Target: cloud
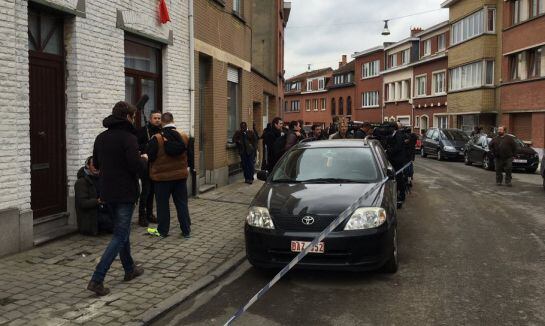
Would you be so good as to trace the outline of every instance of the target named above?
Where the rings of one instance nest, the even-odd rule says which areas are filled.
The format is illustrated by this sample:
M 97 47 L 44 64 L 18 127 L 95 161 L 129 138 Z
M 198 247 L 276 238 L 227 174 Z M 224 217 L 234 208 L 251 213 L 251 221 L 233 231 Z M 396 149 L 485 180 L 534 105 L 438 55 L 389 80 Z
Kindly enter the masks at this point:
M 292 7 L 288 24 L 285 33 L 285 62 L 286 76 L 290 77 L 307 70 L 307 65 L 311 63 L 311 69 L 317 69 L 327 67 L 337 68 L 342 54 L 347 55 L 380 45 L 384 42 L 393 42 L 401 40 L 409 36 L 411 27 L 418 27 L 427 28 L 448 19 L 448 10 L 439 8 L 443 0 L 391 0 L 387 1 L 373 0 L 291 0 Z M 382 36 L 383 24 L 382 20 L 395 18 L 389 23 L 391 35 L 387 37 Z M 410 17 L 400 18 L 413 14 L 419 14 Z

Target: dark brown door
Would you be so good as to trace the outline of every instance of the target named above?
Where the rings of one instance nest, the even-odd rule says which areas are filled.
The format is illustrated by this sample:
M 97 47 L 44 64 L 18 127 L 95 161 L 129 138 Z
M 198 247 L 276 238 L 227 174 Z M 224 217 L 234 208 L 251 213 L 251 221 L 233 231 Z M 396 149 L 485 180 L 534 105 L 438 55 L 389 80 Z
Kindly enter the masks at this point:
M 32 11 L 29 14 L 29 41 L 30 103 L 30 131 L 31 153 L 31 205 L 35 219 L 36 218 L 67 211 L 66 147 L 65 134 L 64 59 L 62 41 L 63 33 L 62 26 L 62 19 Z

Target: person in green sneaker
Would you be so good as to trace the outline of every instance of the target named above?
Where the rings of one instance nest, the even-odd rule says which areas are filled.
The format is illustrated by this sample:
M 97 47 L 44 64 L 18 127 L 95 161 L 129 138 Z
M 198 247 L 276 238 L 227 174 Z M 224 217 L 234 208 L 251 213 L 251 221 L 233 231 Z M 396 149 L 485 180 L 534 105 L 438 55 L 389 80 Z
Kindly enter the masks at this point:
M 188 175 L 188 155 L 187 150 L 189 142 L 189 137 L 176 129 L 172 113 L 167 112 L 162 114 L 161 120 L 163 128 L 161 132 L 153 136 L 148 145 L 148 153 L 150 164 L 150 178 L 154 183 L 156 200 L 158 225 L 157 229 L 147 228 L 151 236 L 164 237 L 168 236 L 170 225 L 170 214 L 169 199 L 172 196 L 183 237 L 190 238 L 190 219 L 188 207 L 187 179 Z

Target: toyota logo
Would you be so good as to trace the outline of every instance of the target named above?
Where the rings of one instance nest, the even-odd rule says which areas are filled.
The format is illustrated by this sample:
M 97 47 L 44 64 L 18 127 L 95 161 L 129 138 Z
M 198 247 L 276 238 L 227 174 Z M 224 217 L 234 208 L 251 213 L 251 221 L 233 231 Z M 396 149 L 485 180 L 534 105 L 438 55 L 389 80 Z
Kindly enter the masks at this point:
M 306 216 L 302 218 L 302 223 L 306 225 L 312 225 L 315 221 L 316 220 L 312 217 L 310 216 Z

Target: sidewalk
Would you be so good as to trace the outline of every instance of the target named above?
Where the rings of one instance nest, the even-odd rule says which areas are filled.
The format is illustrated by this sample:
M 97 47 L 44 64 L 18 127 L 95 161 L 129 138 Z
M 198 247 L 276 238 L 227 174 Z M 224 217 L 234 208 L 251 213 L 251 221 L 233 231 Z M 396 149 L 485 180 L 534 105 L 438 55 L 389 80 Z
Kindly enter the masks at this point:
M 75 324 L 98 325 L 138 325 L 155 313 L 183 291 L 191 291 L 192 285 L 209 276 L 219 267 L 244 252 L 243 225 L 249 203 L 263 183 L 257 181 L 250 186 L 241 182 L 227 186 L 193 199 L 189 203 L 192 222 L 192 239 L 182 239 L 176 216 L 171 214 L 172 223 L 170 236 L 164 239 L 152 238 L 146 234 L 146 229 L 133 224 L 131 238 L 131 250 L 136 261 L 145 267 L 145 275 L 127 283 L 122 281 L 124 273 L 119 260 L 115 261 L 105 280 L 105 285 L 111 289 L 111 294 L 100 298 L 85 289 L 95 267 L 111 236 L 90 237 L 75 235 L 37 247 L 32 250 L 0 259 L 0 325 L 64 325 Z

